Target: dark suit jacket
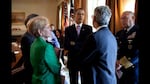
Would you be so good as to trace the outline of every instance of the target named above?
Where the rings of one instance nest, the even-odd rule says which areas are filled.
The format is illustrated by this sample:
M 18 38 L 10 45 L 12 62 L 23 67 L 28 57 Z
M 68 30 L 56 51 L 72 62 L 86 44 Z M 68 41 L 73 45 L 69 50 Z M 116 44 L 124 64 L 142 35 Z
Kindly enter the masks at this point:
M 80 61 L 81 63 L 79 64 L 81 67 L 83 71 L 83 77 L 85 81 L 83 81 L 84 83 L 82 84 L 116 84 L 115 66 L 117 57 L 117 42 L 114 36 L 111 31 L 107 27 L 103 27 L 91 35 L 89 37 L 82 49 L 80 53 L 81 60 Z
M 25 69 L 20 73 L 20 77 L 17 78 L 20 78 L 20 81 L 23 77 L 24 82 L 30 84 L 31 84 L 32 75 L 33 71 L 30 61 L 30 49 L 31 45 L 34 40 L 34 36 L 29 33 L 30 32 L 24 32 L 26 33 L 22 36 L 21 41 L 21 46 L 22 56 L 18 63 L 18 64 L 22 65 L 24 62 L 24 65 Z
M 78 56 L 76 55 L 80 50 L 85 40 L 88 36 L 88 35 L 92 33 L 92 27 L 88 25 L 84 24 L 83 23 L 80 31 L 80 35 L 78 37 L 77 32 L 75 27 L 75 23 L 74 25 L 72 25 L 66 28 L 65 31 L 64 47 L 64 49 L 69 50 L 68 57 L 68 65 L 66 66 L 71 67 L 73 67 L 77 64 L 78 60 Z
M 30 69 L 31 69 L 30 56 L 30 50 L 31 44 L 32 44 L 34 40 L 34 36 L 32 35 L 28 32 L 26 32 L 23 36 L 21 40 L 21 44 L 22 56 L 22 62 L 23 60 L 25 62 L 24 66 L 25 64 L 25 68 Z

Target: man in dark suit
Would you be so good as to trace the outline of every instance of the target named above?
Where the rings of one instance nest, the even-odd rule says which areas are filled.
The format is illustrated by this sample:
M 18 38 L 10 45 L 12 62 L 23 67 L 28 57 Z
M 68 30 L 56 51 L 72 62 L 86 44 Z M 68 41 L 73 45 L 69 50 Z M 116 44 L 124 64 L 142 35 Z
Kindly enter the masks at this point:
M 82 84 L 115 84 L 117 83 L 116 78 L 115 68 L 117 57 L 117 42 L 115 37 L 109 29 L 108 27 L 110 19 L 112 14 L 110 8 L 107 6 L 99 6 L 95 8 L 94 12 L 93 21 L 93 25 L 96 30 L 94 33 L 89 36 L 85 44 L 81 50 L 80 54 L 79 52 L 80 57 L 81 57 L 79 62 L 81 62 L 80 64 L 82 72 L 81 74 L 83 74 L 83 79 Z
M 75 15 L 75 24 L 72 25 L 66 28 L 65 31 L 64 47 L 65 52 L 64 50 L 65 56 L 67 51 L 68 59 L 67 66 L 69 70 L 70 79 L 70 83 L 73 84 L 78 84 L 78 80 L 79 66 L 77 65 L 78 61 L 81 58 L 79 57 L 78 57 L 77 53 L 79 52 L 85 40 L 88 36 L 89 35 L 92 33 L 92 27 L 83 23 L 85 14 L 84 10 L 81 8 L 80 8 L 76 10 Z M 79 27 L 79 32 L 78 30 Z
M 138 80 L 139 74 L 139 51 L 136 44 L 136 40 L 135 37 L 139 30 L 138 26 L 136 25 L 135 24 L 135 17 L 133 12 L 131 11 L 124 11 L 122 14 L 121 18 L 121 22 L 123 29 L 122 29 L 116 33 L 116 37 L 118 42 L 118 48 L 119 46 L 118 53 L 118 65 L 120 64 L 122 67 L 120 69 L 123 73 L 122 77 L 119 80 L 119 84 L 138 84 L 139 82 L 139 78 Z M 131 65 L 127 66 L 120 61 L 125 57 L 129 61 Z
M 21 43 L 22 57 L 20 61 L 24 62 L 24 66 L 25 68 L 22 76 L 24 79 L 23 83 L 24 82 L 26 84 L 31 84 L 32 76 L 32 67 L 30 61 L 30 49 L 31 45 L 33 42 L 35 37 L 30 33 L 29 32 L 27 26 L 27 22 L 28 24 L 29 20 L 40 15 L 36 14 L 30 14 L 30 16 L 29 14 L 25 20 L 25 25 L 27 29 L 27 30 L 24 34 L 21 39 Z
M 26 28 L 27 28 L 27 30 L 24 34 L 21 39 L 21 48 L 22 56 L 19 61 L 16 65 L 18 67 L 19 65 L 19 67 L 23 65 L 24 65 L 24 69 L 23 70 L 18 72 L 13 75 L 12 76 L 12 82 L 16 84 L 23 84 L 23 83 L 27 84 L 31 84 L 32 74 L 32 68 L 30 62 L 30 47 L 34 39 L 34 36 L 30 33 L 28 31 L 27 24 L 29 21 L 31 19 L 38 16 L 38 14 L 31 13 L 33 14 L 29 14 L 26 18 L 24 23 Z

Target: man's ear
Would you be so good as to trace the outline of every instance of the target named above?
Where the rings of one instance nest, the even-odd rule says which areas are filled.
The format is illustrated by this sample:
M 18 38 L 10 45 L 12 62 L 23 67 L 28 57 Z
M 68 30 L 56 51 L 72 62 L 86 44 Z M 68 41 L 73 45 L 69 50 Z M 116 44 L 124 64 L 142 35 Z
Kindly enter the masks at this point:
M 93 25 L 95 29 L 97 27 L 96 18 L 97 17 L 93 16 Z

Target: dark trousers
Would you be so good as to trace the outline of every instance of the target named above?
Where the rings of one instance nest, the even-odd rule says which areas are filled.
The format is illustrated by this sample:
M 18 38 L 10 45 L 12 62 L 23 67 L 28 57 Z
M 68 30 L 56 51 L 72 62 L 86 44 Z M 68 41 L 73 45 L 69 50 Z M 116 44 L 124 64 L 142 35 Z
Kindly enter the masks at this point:
M 12 82 L 10 83 L 15 84 L 23 84 L 24 82 L 24 74 L 25 76 L 24 71 L 20 71 L 20 72 L 15 73 L 17 74 L 12 75 Z
M 95 84 L 93 79 L 93 75 L 95 75 L 95 74 L 91 72 L 93 71 L 89 68 L 85 68 L 83 66 L 80 70 L 81 78 L 81 84 Z
M 78 78 L 79 74 L 77 73 L 79 73 L 79 69 L 77 68 L 68 68 L 69 70 L 70 82 L 70 84 L 78 84 Z
M 136 67 L 132 67 L 128 69 L 124 69 L 123 72 L 123 76 L 119 79 L 118 83 L 119 82 L 118 84 L 139 84 L 139 73 L 138 66 L 134 66 Z
M 31 83 L 32 79 L 32 75 L 31 71 L 29 72 L 28 70 L 28 72 L 25 70 L 23 70 L 13 75 L 12 76 L 12 83 L 15 84 L 32 84 L 32 81 Z

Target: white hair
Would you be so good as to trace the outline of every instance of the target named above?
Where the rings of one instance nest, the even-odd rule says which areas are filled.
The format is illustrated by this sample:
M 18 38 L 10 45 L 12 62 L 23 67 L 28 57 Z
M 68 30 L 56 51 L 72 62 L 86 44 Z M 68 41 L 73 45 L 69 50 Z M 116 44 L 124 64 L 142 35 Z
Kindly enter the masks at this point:
M 94 11 L 95 21 L 100 25 L 108 25 L 112 14 L 111 11 L 111 9 L 107 6 L 100 6 L 96 7 Z

